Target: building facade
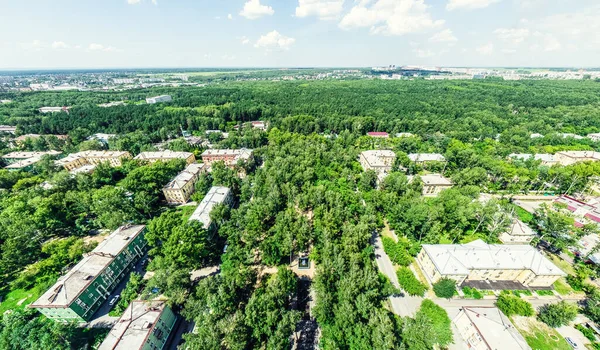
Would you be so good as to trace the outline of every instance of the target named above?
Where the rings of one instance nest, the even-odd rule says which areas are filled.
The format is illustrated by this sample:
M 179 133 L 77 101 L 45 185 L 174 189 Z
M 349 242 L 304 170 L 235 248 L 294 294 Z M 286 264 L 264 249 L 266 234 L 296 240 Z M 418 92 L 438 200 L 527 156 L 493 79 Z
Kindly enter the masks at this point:
M 392 167 L 396 158 L 396 154 L 390 150 L 370 150 L 362 152 L 359 156 L 359 162 L 365 171 L 372 170 L 376 172 L 380 180 L 392 171 Z
M 224 162 L 226 166 L 231 167 L 235 166 L 239 160 L 246 161 L 251 158 L 253 151 L 246 149 L 206 149 L 202 154 L 202 160 L 205 165 L 208 166 L 212 165 L 212 163 L 220 161 Z
M 191 164 L 196 162 L 194 154 L 189 152 L 180 152 L 165 150 L 166 151 L 148 152 L 142 152 L 133 158 L 139 160 L 145 161 L 149 163 L 153 163 L 158 161 L 167 162 L 174 159 L 182 159 L 186 161 L 186 164 Z
M 202 172 L 206 171 L 204 164 L 193 163 L 188 166 L 163 188 L 163 193 L 167 202 L 170 204 L 183 204 L 187 202 L 195 190 L 195 184 L 199 178 Z
M 56 165 L 64 167 L 67 171 L 72 171 L 87 165 L 98 165 L 101 163 L 107 163 L 113 167 L 121 166 L 124 160 L 132 158 L 130 153 L 126 151 L 81 151 L 83 152 L 74 153 L 56 161 Z
M 600 152 L 588 151 L 565 151 L 561 152 L 557 152 L 555 155 L 555 158 L 559 164 L 565 166 L 573 164 L 580 162 L 591 161 L 600 161 Z
M 147 98 L 146 97 L 146 101 L 148 104 L 152 104 L 164 102 L 168 102 L 172 101 L 172 97 L 169 95 L 160 95 L 162 96 L 158 96 Z
M 423 188 L 422 195 L 428 197 L 433 197 L 438 196 L 440 192 L 453 186 L 453 184 L 451 180 L 445 177 L 440 174 L 428 174 L 426 175 L 422 175 L 420 176 L 423 183 Z
M 195 220 L 201 222 L 207 231 L 213 231 L 216 227 L 210 218 L 210 213 L 214 207 L 220 204 L 224 204 L 229 206 L 233 206 L 233 197 L 230 189 L 226 187 L 214 186 L 209 191 L 193 213 L 189 219 L 190 221 Z
M 173 311 L 167 306 L 165 301 L 161 300 L 148 301 L 140 300 L 133 300 L 118 321 L 115 324 L 97 350 L 159 350 L 164 348 L 176 324 L 177 318 Z
M 90 320 L 94 314 L 110 295 L 119 282 L 126 278 L 133 267 L 146 252 L 146 242 L 144 237 L 145 225 L 136 225 L 134 226 L 124 226 L 116 230 L 93 250 L 89 253 L 65 275 L 59 278 L 57 282 L 37 300 L 27 307 L 36 309 L 50 319 L 61 322 L 77 322 L 82 323 Z

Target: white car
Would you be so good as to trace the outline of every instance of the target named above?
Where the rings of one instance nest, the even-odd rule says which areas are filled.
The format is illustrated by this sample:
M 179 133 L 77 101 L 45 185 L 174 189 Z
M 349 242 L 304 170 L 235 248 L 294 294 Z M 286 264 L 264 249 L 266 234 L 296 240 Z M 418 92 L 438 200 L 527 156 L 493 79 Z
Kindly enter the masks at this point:
M 109 305 L 112 306 L 117 302 L 120 297 L 120 295 L 116 295 L 109 301 Z
M 571 338 L 567 337 L 565 339 L 573 349 L 578 349 L 578 346 Z

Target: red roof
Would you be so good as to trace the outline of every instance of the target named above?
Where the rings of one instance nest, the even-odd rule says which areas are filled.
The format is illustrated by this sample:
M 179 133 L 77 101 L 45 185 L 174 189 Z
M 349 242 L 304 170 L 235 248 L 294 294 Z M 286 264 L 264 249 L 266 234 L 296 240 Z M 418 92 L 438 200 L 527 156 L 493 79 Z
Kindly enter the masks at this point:
M 574 224 L 575 227 L 581 228 L 585 225 L 577 221 L 575 221 Z
M 600 217 L 593 214 L 587 213 L 587 214 L 583 215 L 587 218 L 598 223 L 600 223 Z
M 368 132 L 367 135 L 372 136 L 388 136 L 390 135 L 386 132 Z

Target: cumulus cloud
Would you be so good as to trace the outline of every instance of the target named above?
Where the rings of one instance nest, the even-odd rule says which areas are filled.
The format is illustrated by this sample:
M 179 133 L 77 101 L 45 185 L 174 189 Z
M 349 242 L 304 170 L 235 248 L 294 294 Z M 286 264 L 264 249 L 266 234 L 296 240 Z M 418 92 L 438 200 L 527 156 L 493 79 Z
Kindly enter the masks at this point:
M 248 0 L 244 5 L 244 7 L 239 14 L 244 17 L 248 19 L 257 19 L 266 15 L 273 15 L 274 11 L 272 7 L 265 5 L 260 4 L 260 0 Z
M 301 18 L 311 16 L 316 16 L 321 19 L 326 20 L 337 19 L 343 10 L 344 0 L 299 0 L 298 5 L 296 8 L 295 13 L 296 17 L 300 17 Z
M 54 41 L 51 46 L 54 49 L 67 49 L 71 47 L 63 41 Z
M 295 43 L 295 39 L 290 37 L 285 36 L 281 34 L 278 31 L 274 30 L 262 36 L 257 40 L 254 46 L 257 48 L 264 48 L 268 50 L 287 50 Z
M 490 55 L 492 54 L 494 50 L 494 46 L 493 43 L 489 42 L 489 43 L 483 45 L 476 48 L 476 50 L 479 54 L 484 55 Z
M 474 9 L 478 9 L 487 7 L 490 5 L 502 1 L 500 0 L 449 0 L 446 6 L 447 11 L 451 11 L 457 9 L 468 9 L 466 10 Z
M 450 29 L 444 29 L 430 37 L 428 41 L 433 42 L 450 43 L 448 44 L 454 43 L 458 40 L 453 34 L 452 30 Z
M 372 34 L 395 35 L 402 35 L 411 33 L 426 32 L 440 27 L 444 24 L 444 20 L 434 20 L 429 12 L 429 6 L 425 5 L 424 0 L 378 0 L 370 6 L 371 1 L 367 0 L 362 0 L 351 9 L 349 13 L 345 15 L 339 25 L 343 29 L 347 29 L 365 27 L 369 27 Z
M 499 28 L 494 31 L 494 34 L 501 40 L 510 42 L 514 44 L 518 44 L 524 41 L 529 37 L 530 33 L 529 29 L 525 28 Z

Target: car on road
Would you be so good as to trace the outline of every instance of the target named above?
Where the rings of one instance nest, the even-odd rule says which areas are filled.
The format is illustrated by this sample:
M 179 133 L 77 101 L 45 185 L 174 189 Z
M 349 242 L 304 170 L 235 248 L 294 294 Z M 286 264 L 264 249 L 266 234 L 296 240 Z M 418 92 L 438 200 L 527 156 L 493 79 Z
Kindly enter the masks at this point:
M 120 295 L 116 295 L 109 301 L 109 305 L 112 306 L 117 302 L 120 297 Z
M 578 345 L 574 342 L 574 340 L 569 337 L 566 337 L 565 339 L 573 349 L 578 349 Z

